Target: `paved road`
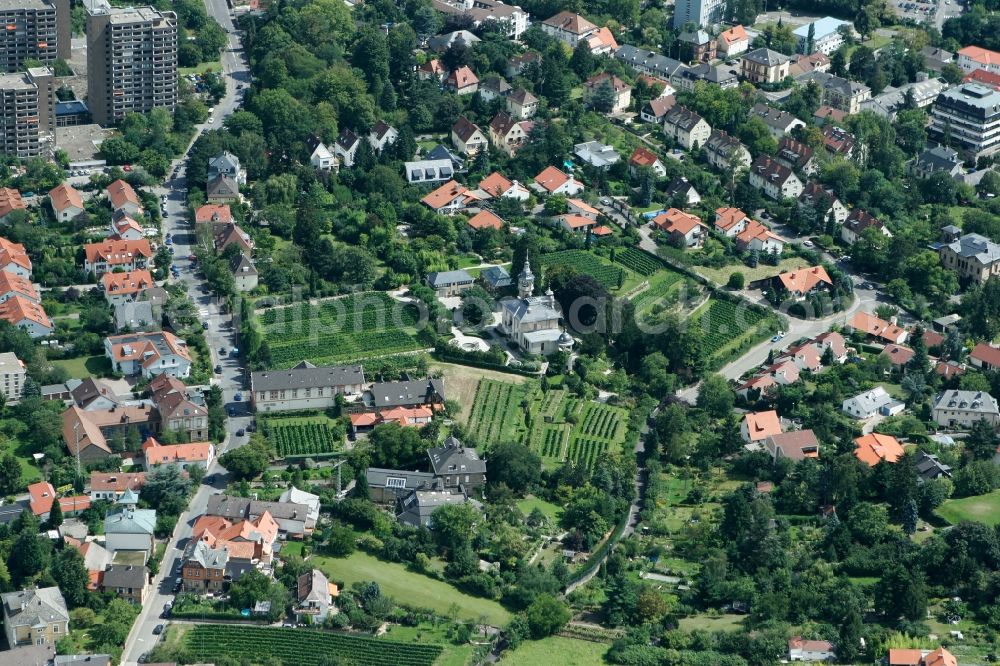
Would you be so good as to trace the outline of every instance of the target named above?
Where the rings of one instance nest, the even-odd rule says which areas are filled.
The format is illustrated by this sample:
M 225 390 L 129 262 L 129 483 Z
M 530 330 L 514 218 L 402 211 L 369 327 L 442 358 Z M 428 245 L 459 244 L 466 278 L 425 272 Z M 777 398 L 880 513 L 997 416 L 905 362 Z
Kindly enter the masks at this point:
M 230 317 L 220 312 L 219 304 L 203 290 L 205 284 L 195 276 L 193 268 L 187 257 L 193 253 L 194 234 L 186 211 L 187 189 L 183 164 L 186 154 L 172 164 L 172 175 L 157 192 L 158 196 L 165 194 L 167 212 L 163 224 L 164 235 L 170 233 L 174 240 L 176 264 L 180 270 L 182 283 L 199 309 L 200 319 L 209 323 L 206 338 L 215 364 L 221 364 L 222 373 L 215 376 L 213 382 L 222 388 L 227 408 L 235 415 L 227 420 L 227 437 L 217 450 L 218 455 L 245 442 L 247 437 L 237 437 L 236 432 L 250 424 L 251 419 L 246 402 L 233 400 L 243 388 L 244 374 L 238 359 L 220 355 L 221 348 L 232 349 L 235 345 Z M 153 632 L 155 626 L 165 622 L 159 618 L 166 602 L 173 599 L 172 590 L 183 549 L 191 535 L 193 523 L 206 509 L 210 495 L 222 490 L 226 484 L 225 470 L 215 462 L 208 471 L 208 475 L 216 475 L 213 485 L 203 484 L 192 500 L 186 512 L 181 515 L 144 605 L 123 650 L 123 664 L 137 664 L 139 657 L 154 647 L 158 638 Z M 239 107 L 240 97 L 236 85 L 249 83 L 249 73 L 238 36 L 232 34 L 234 29 L 225 0 L 206 0 L 209 13 L 229 34 L 229 48 L 223 53 L 222 63 L 227 85 L 226 96 L 215 106 L 214 123 L 201 126 L 197 132 L 218 127 L 226 117 Z

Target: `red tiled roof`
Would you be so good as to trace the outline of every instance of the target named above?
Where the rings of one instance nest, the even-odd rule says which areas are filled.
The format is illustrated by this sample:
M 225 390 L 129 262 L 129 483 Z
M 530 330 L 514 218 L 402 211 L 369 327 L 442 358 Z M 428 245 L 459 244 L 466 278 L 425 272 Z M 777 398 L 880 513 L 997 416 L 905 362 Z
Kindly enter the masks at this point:
M 891 463 L 897 462 L 904 453 L 903 447 L 895 437 L 875 433 L 871 433 L 854 439 L 856 447 L 854 453 L 857 458 L 872 467 L 884 460 Z
M 131 204 L 141 207 L 141 202 L 133 187 L 123 180 L 119 179 L 111 183 L 106 189 L 108 195 L 112 205 L 115 210 L 122 208 L 127 204 Z
M 744 418 L 747 424 L 749 436 L 751 441 L 758 441 L 763 440 L 770 436 L 783 432 L 777 412 L 773 410 L 746 414 Z
M 83 209 L 84 205 L 81 193 L 67 183 L 64 182 L 52 189 L 49 193 L 50 202 L 53 208 L 56 212 L 60 212 L 70 207 L 74 207 Z
M 810 291 L 820 284 L 824 284 L 832 285 L 832 281 L 826 271 L 822 266 L 813 266 L 815 267 L 801 269 L 780 274 L 778 278 L 786 290 L 790 292 L 795 292 L 804 294 Z
M 496 229 L 502 229 L 504 224 L 503 220 L 488 210 L 482 210 L 474 216 L 467 220 L 467 224 L 471 227 L 478 230 L 489 228 Z
M 98 243 L 91 243 L 84 246 L 85 256 L 89 263 L 105 262 L 111 266 L 132 264 L 140 256 L 150 259 L 153 255 L 148 239 L 128 240 L 115 240 L 109 239 Z
M 5 238 L 0 237 L 0 266 L 5 266 L 12 263 L 30 272 L 32 268 L 32 264 L 23 244 L 11 242 Z
M 644 167 L 651 167 L 659 160 L 656 154 L 646 148 L 639 146 L 635 150 L 631 156 L 629 162 L 635 166 Z
M 43 308 L 38 304 L 20 295 L 15 295 L 0 304 L 0 318 L 16 325 L 23 321 L 30 321 L 36 323 L 45 328 L 52 329 L 53 325 Z
M 981 342 L 975 346 L 970 354 L 970 358 L 977 360 L 986 365 L 995 368 L 1000 368 L 1000 349 L 992 346 L 985 342 Z

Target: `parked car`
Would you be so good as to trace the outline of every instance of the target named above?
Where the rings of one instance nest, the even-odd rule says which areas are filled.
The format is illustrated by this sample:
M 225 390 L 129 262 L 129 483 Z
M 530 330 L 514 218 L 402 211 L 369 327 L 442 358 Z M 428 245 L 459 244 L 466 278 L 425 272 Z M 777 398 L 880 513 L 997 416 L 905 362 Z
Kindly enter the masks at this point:
M 242 400 L 242 396 L 241 392 L 237 392 L 234 396 L 234 401 L 239 402 L 243 401 Z
M 243 437 L 247 434 L 246 433 L 245 429 L 241 428 L 237 431 L 237 437 Z
M 155 635 L 159 635 L 163 633 L 164 629 L 164 625 L 163 624 L 159 624 L 154 627 L 154 628 L 152 633 Z
M 216 365 L 214 369 L 214 371 L 216 374 L 220 374 L 222 373 L 222 369 L 221 365 Z
M 209 328 L 209 323 L 207 322 L 202 322 L 202 326 L 203 330 L 208 330 Z

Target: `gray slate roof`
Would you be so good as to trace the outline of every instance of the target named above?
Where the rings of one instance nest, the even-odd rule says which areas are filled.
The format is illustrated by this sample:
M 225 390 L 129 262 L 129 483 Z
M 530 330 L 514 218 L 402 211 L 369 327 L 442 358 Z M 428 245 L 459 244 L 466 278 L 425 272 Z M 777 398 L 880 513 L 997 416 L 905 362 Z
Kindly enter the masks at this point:
M 491 266 L 481 271 L 480 276 L 487 283 L 494 287 L 510 286 L 511 282 L 511 277 L 508 271 L 503 266 Z
M 951 148 L 943 146 L 936 146 L 923 151 L 916 159 L 917 164 L 922 170 L 941 171 L 951 172 L 956 167 L 960 167 L 964 161 L 958 156 L 958 152 Z
M 632 45 L 624 44 L 615 51 L 615 58 L 623 61 L 635 67 L 650 70 L 663 77 L 668 79 L 679 69 L 684 66 L 682 62 L 651 51 L 640 49 Z
M 486 474 L 486 462 L 478 457 L 474 449 L 466 448 L 456 437 L 450 437 L 445 440 L 443 447 L 429 448 L 427 452 L 431 466 L 436 476 L 442 476 L 448 474 Z
M 205 569 L 218 569 L 225 570 L 229 560 L 229 553 L 227 549 L 223 548 L 210 548 L 206 542 L 199 539 L 193 541 L 185 548 L 184 557 L 184 562 L 193 562 L 198 564 Z
M 156 522 L 156 511 L 151 509 L 125 509 L 123 510 L 109 512 L 105 519 L 105 533 L 130 534 L 153 534 Z
M 23 626 L 34 627 L 60 621 L 69 622 L 69 617 L 66 603 L 58 587 L 49 587 L 11 592 L 0 595 L 4 606 L 4 612 L 9 623 L 15 627 Z
M 979 234 L 973 234 L 965 235 L 948 245 L 950 249 L 960 256 L 967 259 L 974 259 L 985 266 L 1000 260 L 1000 245 Z
M 401 478 L 405 480 L 405 484 L 403 488 L 394 488 L 397 490 L 413 490 L 424 487 L 430 487 L 433 483 L 435 477 L 433 473 L 379 468 L 366 468 L 366 477 L 369 487 L 385 488 L 389 477 L 397 478 Z
M 764 65 L 770 67 L 779 65 L 788 62 L 790 58 L 776 51 L 766 48 L 758 48 L 743 55 L 743 59 L 755 63 Z
M 548 296 L 534 296 L 527 299 L 507 299 L 502 302 L 503 309 L 511 312 L 513 319 L 523 323 L 528 323 L 561 318 L 561 312 L 554 307 L 554 302 L 550 304 Z
M 288 502 L 275 502 L 255 500 L 221 494 L 215 494 L 210 496 L 205 514 L 236 519 L 254 519 L 267 511 L 277 521 L 289 520 L 305 522 L 309 513 L 309 506 L 301 504 Z
M 365 380 L 362 365 L 316 367 L 310 363 L 304 362 L 288 370 L 275 370 L 252 372 L 251 377 L 251 385 L 253 391 L 262 391 L 313 388 L 332 386 L 343 386 L 355 384 L 364 384 Z
M 760 118 L 770 127 L 783 131 L 787 129 L 789 125 L 796 121 L 802 122 L 797 117 L 790 113 L 776 109 L 762 103 L 758 103 L 752 108 L 751 113 Z
M 152 325 L 156 322 L 154 311 L 154 305 L 151 301 L 132 301 L 116 304 L 114 313 L 116 329 L 120 330 L 126 327 L 139 328 Z
M 936 395 L 933 405 L 934 409 L 946 409 L 978 412 L 984 415 L 998 414 L 998 402 L 989 393 L 981 391 L 949 390 Z
M 427 282 L 433 288 L 437 288 L 451 285 L 472 283 L 474 280 L 468 272 L 464 270 L 453 270 L 451 271 L 434 272 L 427 275 Z
M 440 506 L 464 504 L 469 501 L 464 494 L 437 490 L 417 490 L 404 501 L 404 509 L 397 517 L 399 521 L 415 527 L 426 526 L 430 523 L 433 512 Z
M 429 393 L 438 395 L 441 400 L 445 400 L 445 387 L 442 379 L 432 378 L 420 380 L 376 383 L 371 386 L 370 390 L 373 406 L 378 407 L 391 407 L 424 404 Z
M 54 659 L 54 666 L 111 666 L 111 655 L 99 654 L 101 655 L 57 655 Z
M 239 158 L 226 150 L 220 154 L 210 159 L 208 166 L 209 173 L 237 173 L 240 169 L 240 163 Z
M 104 571 L 102 586 L 109 588 L 117 588 L 121 587 L 126 588 L 140 589 L 145 586 L 147 579 L 147 571 L 144 566 L 122 565 L 113 565 Z
M 230 196 L 234 197 L 238 195 L 239 191 L 238 185 L 235 179 L 227 175 L 218 175 L 209 180 L 206 186 L 206 192 L 207 196 Z

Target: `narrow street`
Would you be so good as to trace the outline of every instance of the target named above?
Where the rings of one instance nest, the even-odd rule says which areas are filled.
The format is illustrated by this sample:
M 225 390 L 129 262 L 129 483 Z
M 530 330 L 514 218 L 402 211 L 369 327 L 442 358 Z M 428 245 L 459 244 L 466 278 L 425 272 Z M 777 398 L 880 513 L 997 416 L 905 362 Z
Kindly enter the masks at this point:
M 227 419 L 227 437 L 216 451 L 216 457 L 245 442 L 248 437 L 237 438 L 236 431 L 247 428 L 251 420 L 246 398 L 238 402 L 234 398 L 244 387 L 244 373 L 239 360 L 228 353 L 236 344 L 230 315 L 222 313 L 216 299 L 210 295 L 204 282 L 195 276 L 193 264 L 186 258 L 193 254 L 195 239 L 192 223 L 188 220 L 187 201 L 187 188 L 184 168 L 187 152 L 171 164 L 172 175 L 161 188 L 154 189 L 157 196 L 166 195 L 166 214 L 163 221 L 163 234 L 172 236 L 175 260 L 181 274 L 180 282 L 184 284 L 192 300 L 199 309 L 199 318 L 210 325 L 204 334 L 212 355 L 212 366 L 221 365 L 222 372 L 214 376 L 213 383 L 221 387 L 227 410 L 235 415 Z M 203 483 L 178 521 L 143 606 L 123 649 L 122 663 L 131 666 L 138 663 L 139 658 L 154 647 L 159 637 L 153 633 L 156 626 L 166 621 L 159 618 L 166 603 L 174 598 L 172 588 L 179 573 L 180 557 L 191 535 L 194 520 L 206 510 L 209 496 L 225 488 L 225 471 L 214 461 L 206 473 L 206 479 L 215 474 L 214 484 Z M 225 97 L 216 105 L 213 124 L 203 124 L 196 133 L 195 140 L 201 132 L 221 125 L 224 119 L 239 108 L 238 84 L 249 84 L 250 75 L 238 36 L 233 34 L 234 28 L 225 0 L 205 0 L 209 13 L 229 34 L 229 45 L 222 55 L 222 63 L 227 89 Z

